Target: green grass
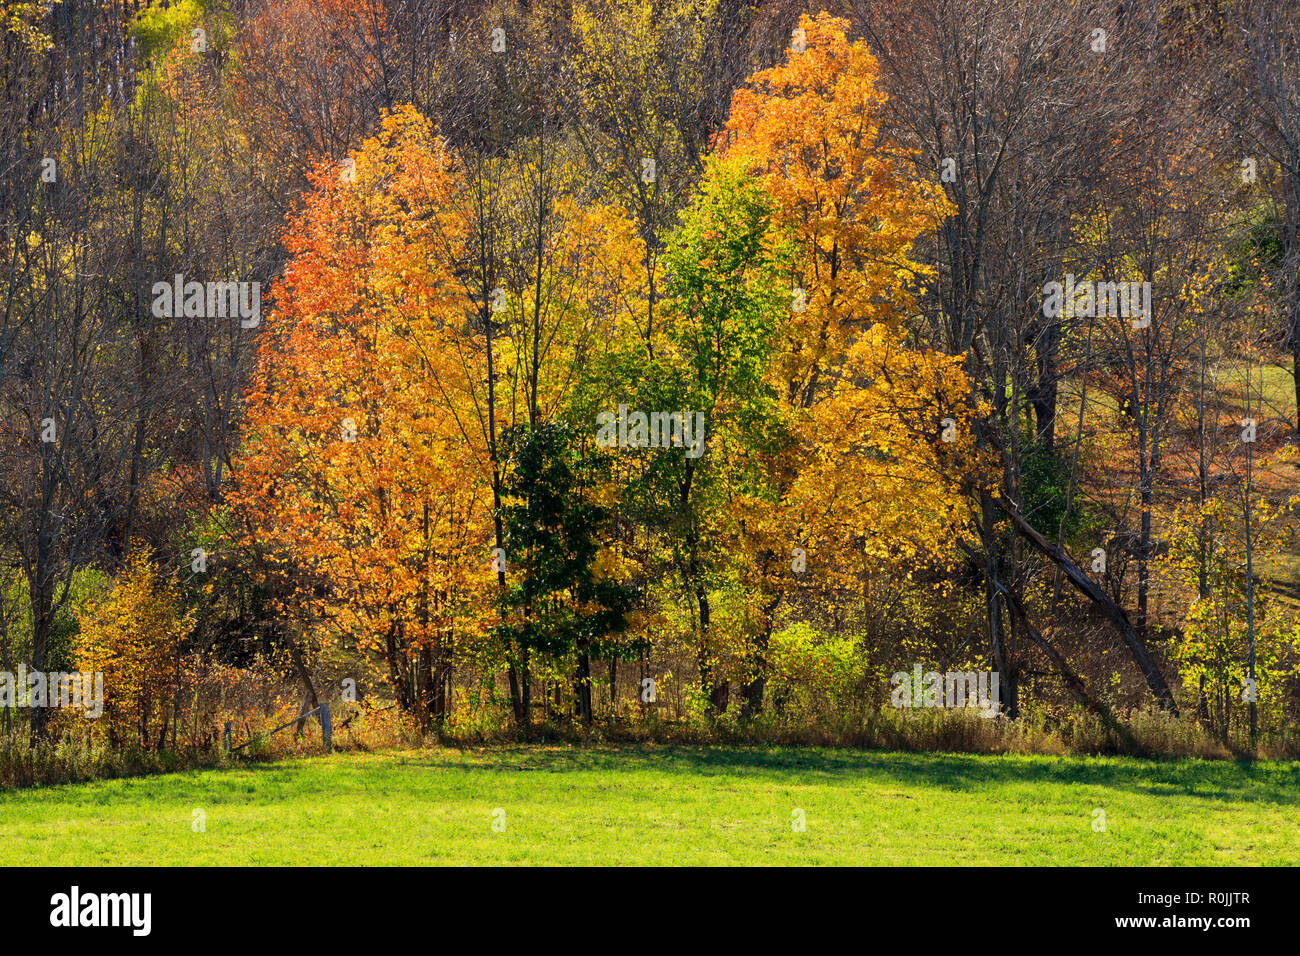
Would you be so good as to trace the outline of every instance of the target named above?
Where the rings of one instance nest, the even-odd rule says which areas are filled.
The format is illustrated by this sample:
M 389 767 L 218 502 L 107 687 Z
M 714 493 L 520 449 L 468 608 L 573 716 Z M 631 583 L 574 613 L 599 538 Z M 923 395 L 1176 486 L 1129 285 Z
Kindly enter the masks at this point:
M 1219 378 L 1219 385 L 1228 390 L 1235 400 L 1238 410 L 1244 414 L 1246 407 L 1246 371 L 1250 371 L 1250 406 L 1252 413 L 1262 418 L 1280 417 L 1289 422 L 1294 420 L 1296 411 L 1294 379 L 1289 365 L 1251 363 L 1248 367 L 1244 362 L 1234 359 L 1226 359 L 1222 362 Z
M 498 864 L 979 864 L 1114 865 L 1297 864 L 1300 860 L 1300 764 L 956 755 L 797 749 L 523 747 L 480 751 L 436 750 L 337 755 L 265 765 L 0 793 L 0 862 L 7 864 Z M 205 811 L 206 832 L 192 831 L 192 810 Z M 1106 832 L 1093 832 L 1094 808 L 1105 809 Z M 806 814 L 806 832 L 793 832 L 794 810 Z M 493 811 L 504 809 L 505 830 L 493 832 Z

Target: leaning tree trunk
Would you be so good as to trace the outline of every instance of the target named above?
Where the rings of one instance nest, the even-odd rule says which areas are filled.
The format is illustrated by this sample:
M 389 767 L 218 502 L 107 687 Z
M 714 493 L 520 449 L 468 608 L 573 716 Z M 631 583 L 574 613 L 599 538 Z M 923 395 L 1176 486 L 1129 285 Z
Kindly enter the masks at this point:
M 1070 583 L 1102 611 L 1121 636 L 1160 706 L 1177 716 L 1178 710 L 1169 687 L 1150 655 L 1141 636 L 1120 606 L 1116 603 L 1058 547 L 1044 538 L 1025 518 L 1017 507 L 1001 497 L 994 499 L 998 506 L 1011 520 L 1017 531 L 1060 568 Z
M 307 713 L 319 707 L 319 698 L 313 682 L 302 657 L 301 650 L 291 636 L 286 635 L 286 641 L 292 663 L 303 685 L 305 695 L 305 700 L 301 715 L 295 727 L 295 736 L 300 736 L 304 732 Z

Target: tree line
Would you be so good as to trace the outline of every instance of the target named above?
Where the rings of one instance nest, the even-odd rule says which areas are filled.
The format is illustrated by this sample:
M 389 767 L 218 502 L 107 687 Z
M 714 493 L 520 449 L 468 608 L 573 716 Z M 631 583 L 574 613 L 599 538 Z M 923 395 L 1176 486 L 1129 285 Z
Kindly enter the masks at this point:
M 228 683 L 294 686 L 304 711 L 350 683 L 428 728 L 490 715 L 516 723 L 650 714 L 831 721 L 889 705 L 889 674 L 916 664 L 997 671 L 1004 716 L 1079 706 L 1106 719 L 1152 704 L 1222 737 L 1285 732 L 1300 703 L 1295 449 L 1300 401 L 1300 15 L 1270 2 L 883 0 L 823 4 L 626 0 L 473 4 L 410 0 L 5 3 L 0 91 L 1 409 L 0 668 L 105 670 L 107 734 L 126 745 L 208 741 Z M 49 737 L 53 710 L 29 706 L 31 739 Z

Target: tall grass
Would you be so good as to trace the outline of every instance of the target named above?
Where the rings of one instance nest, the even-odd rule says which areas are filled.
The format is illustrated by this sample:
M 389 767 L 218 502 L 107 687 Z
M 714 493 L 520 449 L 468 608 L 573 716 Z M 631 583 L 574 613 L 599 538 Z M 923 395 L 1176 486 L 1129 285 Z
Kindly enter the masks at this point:
M 1108 725 L 1093 714 L 1079 709 L 1063 714 L 1029 707 L 1020 719 L 984 718 L 969 710 L 890 709 L 812 723 L 766 715 L 747 720 L 730 714 L 718 719 L 661 720 L 655 715 L 586 724 L 552 720 L 520 731 L 504 721 L 452 722 L 438 732 L 424 732 L 398 711 L 351 707 L 336 717 L 333 746 L 336 751 L 367 751 L 417 747 L 430 744 L 483 746 L 530 742 L 791 746 L 994 754 L 1071 755 L 1127 755 L 1155 758 L 1300 760 L 1300 727 L 1290 726 L 1260 741 L 1253 750 L 1245 739 L 1222 743 L 1195 720 L 1143 709 Z M 63 728 L 55 738 L 31 744 L 24 730 L 0 739 L 0 788 L 50 785 L 307 756 L 322 752 L 319 724 L 310 718 L 299 735 L 293 726 L 269 737 L 270 719 L 240 725 L 235 744 L 248 743 L 231 754 L 218 748 L 163 750 L 112 747 L 100 737 L 76 726 Z

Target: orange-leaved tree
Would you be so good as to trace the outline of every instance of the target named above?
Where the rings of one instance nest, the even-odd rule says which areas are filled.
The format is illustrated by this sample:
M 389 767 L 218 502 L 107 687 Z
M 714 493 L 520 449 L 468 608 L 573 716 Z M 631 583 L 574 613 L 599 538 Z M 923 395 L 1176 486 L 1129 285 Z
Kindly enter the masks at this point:
M 276 306 L 248 399 L 246 434 L 230 499 L 246 519 L 246 544 L 266 551 L 269 567 L 292 574 L 292 605 L 302 618 L 349 640 L 381 665 L 401 708 L 428 722 L 447 716 L 451 664 L 457 642 L 483 633 L 474 590 L 486 582 L 488 493 L 479 433 L 469 426 L 473 377 L 487 374 L 465 358 L 466 301 L 452 275 L 466 226 L 457 206 L 458 174 L 453 156 L 415 109 L 402 108 L 385 115 L 381 131 L 340 167 L 321 167 L 314 176 L 315 189 L 284 238 L 292 258 L 276 291 Z

